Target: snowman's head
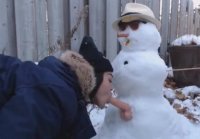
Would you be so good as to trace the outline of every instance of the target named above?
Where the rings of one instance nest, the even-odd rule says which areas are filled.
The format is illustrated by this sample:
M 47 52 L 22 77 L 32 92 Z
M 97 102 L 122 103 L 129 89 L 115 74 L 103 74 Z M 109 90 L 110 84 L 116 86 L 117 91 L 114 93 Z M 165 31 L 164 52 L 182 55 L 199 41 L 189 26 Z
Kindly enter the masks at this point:
M 140 4 L 136 3 L 127 3 L 123 12 L 122 13 L 121 17 L 118 18 L 113 24 L 113 28 L 117 31 L 118 35 L 118 39 L 121 45 L 122 45 L 122 49 L 129 50 L 127 51 L 134 50 L 139 51 L 154 50 L 158 51 L 157 50 L 160 45 L 161 41 L 161 39 L 160 35 L 158 31 L 160 27 L 160 21 L 156 19 L 153 12 L 150 8 L 145 5 Z
M 127 23 L 119 22 L 119 26 L 120 30 L 119 29 L 117 33 L 118 35 L 118 39 L 121 45 L 123 50 L 144 51 L 153 50 L 157 51 L 160 45 L 161 41 L 161 37 L 159 32 L 154 24 L 149 22 L 140 20 L 135 20 L 137 21 L 132 21 Z

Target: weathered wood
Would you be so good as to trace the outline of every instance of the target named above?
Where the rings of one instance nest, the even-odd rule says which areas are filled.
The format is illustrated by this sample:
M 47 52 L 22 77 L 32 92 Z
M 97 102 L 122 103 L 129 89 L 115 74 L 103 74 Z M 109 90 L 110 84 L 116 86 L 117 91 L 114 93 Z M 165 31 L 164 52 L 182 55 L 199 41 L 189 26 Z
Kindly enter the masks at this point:
M 48 22 L 48 30 L 49 48 L 49 53 L 51 54 L 55 54 L 55 55 L 61 51 L 65 48 L 64 44 L 65 40 L 64 35 L 64 19 L 63 4 L 63 0 L 48 0 L 47 3 Z
M 152 3 L 152 4 L 151 8 L 154 13 L 155 17 L 158 19 L 160 19 L 160 0 L 153 0 Z
M 16 39 L 15 25 L 14 10 L 14 1 L 12 0 L 1 0 L 0 3 L 0 18 L 1 16 L 0 23 L 0 53 L 2 53 L 13 56 L 17 56 Z
M 169 40 L 168 42 L 169 25 L 169 17 L 170 5 L 170 1 L 166 0 L 168 1 L 162 1 L 162 9 L 161 24 L 161 33 L 162 41 L 160 49 L 160 53 L 161 57 L 165 60 L 167 59 L 167 55 L 166 55 L 168 44 Z
M 169 39 L 170 43 L 177 38 L 178 29 L 177 31 L 178 27 L 178 10 L 177 10 L 179 5 L 179 1 L 177 0 L 172 0 L 171 3 L 171 14 L 170 18 L 171 16 L 170 25 L 170 38 Z
M 35 1 L 33 0 L 22 0 L 19 2 L 15 2 L 15 13 L 16 25 L 17 43 L 17 49 L 18 57 L 23 60 L 30 60 L 37 61 L 37 52 L 36 37 L 36 33 L 35 8 Z
M 200 38 L 200 12 L 197 17 L 198 17 L 197 22 L 197 34 Z
M 200 37 L 200 28 L 198 28 L 197 31 L 197 35 L 199 35 Z
M 146 6 L 146 0 L 136 0 L 136 4 L 137 3 L 145 4 Z
M 78 51 L 80 47 L 81 42 L 83 37 L 86 33 L 85 27 L 85 23 L 86 17 L 88 13 L 86 12 L 87 8 L 88 7 L 84 7 L 84 0 L 71 0 L 69 1 L 70 15 L 70 29 L 72 33 L 73 31 L 73 37 L 71 39 L 71 49 L 75 51 Z
M 153 1 L 151 0 L 145 0 L 145 5 L 146 5 L 150 8 L 152 9 L 153 3 Z
M 179 28 L 178 37 L 183 35 L 187 33 L 187 15 L 186 11 L 187 5 L 187 0 L 180 0 L 180 11 L 179 18 L 180 16 L 179 21 Z
M 71 41 L 71 37 L 70 22 L 70 11 L 69 4 L 69 0 L 64 0 L 63 3 L 63 8 L 64 12 L 63 10 L 64 14 L 64 39 L 65 37 L 64 42 L 65 40 L 64 45 L 65 49 L 64 47 L 65 51 L 66 49 L 70 49 Z
M 200 38 L 200 14 L 199 12 L 198 21 L 199 19 L 198 25 L 199 23 L 197 30 L 197 34 Z
M 122 13 L 124 9 L 126 4 L 132 2 L 134 2 L 134 0 L 121 0 L 121 7 L 120 12 Z
M 47 10 L 47 5 L 46 1 L 42 0 L 35 0 L 36 4 L 35 9 L 36 7 L 36 40 L 38 51 L 38 60 L 40 60 L 46 56 L 50 55 L 49 54 L 48 52 L 49 50 L 48 36 L 47 19 L 47 12 L 46 14 Z
M 195 8 L 195 13 L 194 22 L 195 20 L 194 27 L 194 34 L 200 35 L 198 33 L 198 28 L 200 28 L 200 15 L 197 8 L 196 10 Z
M 0 53 L 4 53 L 5 52 L 7 48 L 6 48 L 8 45 L 8 39 L 7 35 L 8 33 L 7 26 L 7 22 L 6 13 L 7 15 L 6 10 L 7 10 L 6 7 L 6 0 L 2 0 L 4 1 L 0 1 L 0 18 L 1 16 L 0 25 L 0 33 L 1 31 L 4 35 L 0 37 Z
M 118 0 L 107 0 L 106 3 L 106 12 L 107 10 L 106 19 L 107 22 L 106 27 L 106 56 L 111 62 L 114 59 L 117 54 L 118 50 L 117 36 L 117 32 L 112 28 L 112 24 L 120 15 L 120 1 Z
M 188 24 L 187 33 L 189 34 L 193 34 L 194 32 L 193 16 L 194 14 L 193 5 L 193 1 L 192 0 L 188 0 L 188 17 L 187 21 L 188 19 Z
M 103 52 L 105 51 L 106 41 L 106 9 L 106 0 L 89 0 L 89 31 L 89 35 L 92 36 L 97 46 L 98 50 L 101 50 L 99 51 Z
M 6 54 L 17 56 L 23 60 L 39 60 L 50 54 L 54 54 L 59 50 L 71 49 L 77 51 L 78 51 L 83 37 L 85 35 L 91 35 L 96 43 L 99 50 L 105 53 L 110 60 L 113 60 L 120 48 L 117 40 L 116 31 L 112 29 L 112 24 L 120 15 L 126 3 L 131 2 L 135 2 L 144 4 L 151 8 L 154 13 L 156 18 L 162 21 L 161 34 L 162 38 L 161 51 L 161 57 L 166 58 L 167 45 L 179 36 L 189 33 L 200 35 L 200 16 L 197 10 L 193 13 L 192 0 L 97 0 L 46 0 L 23 0 L 15 2 L 15 0 L 0 0 L 0 18 L 1 16 L 0 25 L 0 52 L 4 50 Z

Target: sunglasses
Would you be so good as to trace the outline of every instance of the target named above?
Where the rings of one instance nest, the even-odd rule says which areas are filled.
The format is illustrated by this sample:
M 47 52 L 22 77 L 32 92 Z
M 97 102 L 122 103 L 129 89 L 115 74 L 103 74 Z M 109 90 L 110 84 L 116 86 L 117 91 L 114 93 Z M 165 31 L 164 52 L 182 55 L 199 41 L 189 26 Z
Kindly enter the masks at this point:
M 139 26 L 140 23 L 142 23 L 146 24 L 148 22 L 140 20 L 136 20 L 134 21 L 128 22 L 124 22 L 120 21 L 118 24 L 119 29 L 120 31 L 124 31 L 127 27 L 128 26 L 133 30 L 137 30 Z

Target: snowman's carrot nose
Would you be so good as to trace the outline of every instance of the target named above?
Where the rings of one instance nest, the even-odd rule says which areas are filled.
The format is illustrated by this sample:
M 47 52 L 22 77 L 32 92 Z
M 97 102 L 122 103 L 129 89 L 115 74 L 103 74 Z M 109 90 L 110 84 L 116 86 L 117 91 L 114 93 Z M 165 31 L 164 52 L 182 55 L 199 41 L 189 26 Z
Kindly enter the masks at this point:
M 126 34 L 119 34 L 118 32 L 117 37 L 128 37 L 130 35 Z

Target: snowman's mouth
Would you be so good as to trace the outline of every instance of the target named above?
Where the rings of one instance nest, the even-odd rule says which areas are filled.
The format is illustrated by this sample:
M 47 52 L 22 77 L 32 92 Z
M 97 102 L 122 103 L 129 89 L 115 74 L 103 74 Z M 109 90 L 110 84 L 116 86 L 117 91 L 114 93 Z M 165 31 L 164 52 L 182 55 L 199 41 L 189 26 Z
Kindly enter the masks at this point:
M 130 39 L 128 38 L 124 38 L 123 45 L 124 46 L 128 46 L 130 43 Z
M 120 41 L 122 46 L 129 46 L 131 41 L 128 36 L 130 35 L 127 34 L 117 34 L 117 36 Z
M 130 42 L 131 41 L 127 38 L 126 37 L 125 46 L 128 46 Z

